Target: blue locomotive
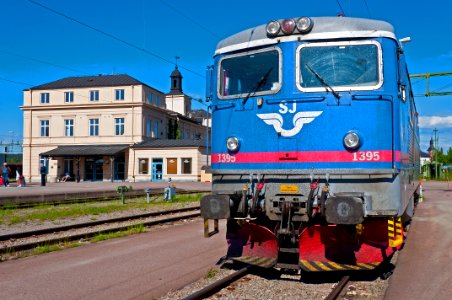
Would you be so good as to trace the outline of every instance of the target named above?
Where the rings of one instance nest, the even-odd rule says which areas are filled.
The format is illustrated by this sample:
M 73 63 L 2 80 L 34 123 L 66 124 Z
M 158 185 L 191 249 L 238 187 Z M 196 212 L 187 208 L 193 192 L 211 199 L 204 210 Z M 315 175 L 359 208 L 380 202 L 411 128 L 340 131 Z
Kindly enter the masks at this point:
M 216 49 L 213 68 L 208 73 L 207 95 L 212 99 L 212 151 L 211 156 L 212 194 L 201 198 L 201 213 L 205 220 L 205 235 L 209 237 L 208 219 L 214 219 L 216 229 L 219 219 L 227 219 L 228 258 L 265 267 L 277 267 L 317 271 L 373 269 L 390 256 L 404 241 L 403 224 L 412 216 L 419 186 L 419 146 L 418 119 L 402 44 L 396 37 L 392 25 L 376 20 L 340 17 L 301 17 L 274 21 L 233 35 L 219 42 Z

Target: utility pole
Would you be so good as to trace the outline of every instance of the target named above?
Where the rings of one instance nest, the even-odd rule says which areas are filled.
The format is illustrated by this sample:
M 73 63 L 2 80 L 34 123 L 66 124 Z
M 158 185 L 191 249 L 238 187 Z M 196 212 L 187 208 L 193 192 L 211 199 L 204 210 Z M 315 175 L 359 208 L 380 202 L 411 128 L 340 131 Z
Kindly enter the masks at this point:
M 434 141 L 435 159 L 435 179 L 438 179 L 438 160 L 437 156 L 438 152 L 438 142 L 437 131 L 438 131 L 436 128 L 432 131 L 434 131 Z

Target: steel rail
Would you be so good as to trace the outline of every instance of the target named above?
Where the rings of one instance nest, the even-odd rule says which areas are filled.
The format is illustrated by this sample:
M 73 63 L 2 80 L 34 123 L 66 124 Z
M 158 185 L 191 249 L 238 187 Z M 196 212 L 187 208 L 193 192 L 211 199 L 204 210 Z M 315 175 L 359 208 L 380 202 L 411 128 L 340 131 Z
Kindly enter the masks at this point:
M 36 230 L 20 232 L 10 234 L 0 235 L 0 241 L 4 241 L 12 239 L 26 238 L 28 237 L 41 235 L 81 228 L 89 227 L 118 222 L 122 222 L 136 219 L 152 217 L 171 214 L 185 212 L 194 210 L 198 210 L 200 209 L 199 205 L 194 207 L 190 207 L 163 211 L 159 211 L 140 214 L 133 215 L 129 215 L 121 217 L 113 218 L 102 220 L 85 222 L 76 224 L 52 227 Z
M 253 266 L 249 265 L 231 274 L 226 277 L 221 279 L 194 293 L 182 299 L 185 300 L 193 300 L 204 299 L 214 294 L 223 288 L 229 285 L 249 273 L 252 267 Z
M 44 240 L 34 242 L 30 242 L 17 245 L 8 246 L 0 249 L 0 253 L 18 251 L 30 249 L 44 244 L 52 244 L 69 241 L 92 237 L 99 234 L 114 232 L 126 230 L 134 225 L 125 225 L 117 226 L 112 228 L 97 230 L 90 232 L 86 233 L 78 233 L 62 237 L 51 238 Z M 145 226 L 152 226 L 159 225 L 165 223 L 177 221 L 185 219 L 195 218 L 200 216 L 200 212 L 178 216 L 157 220 L 150 220 L 145 222 L 139 223 Z M 128 219 L 132 221 L 132 218 Z
M 335 300 L 340 294 L 347 284 L 349 282 L 350 278 L 349 276 L 344 276 L 339 282 L 325 299 L 326 300 Z
M 116 191 L 95 191 L 91 192 L 80 192 L 60 194 L 20 196 L 21 202 L 8 201 L 8 197 L 0 197 L 1 202 L 0 205 L 0 209 L 8 209 L 15 208 L 13 209 L 31 208 L 42 205 L 55 205 L 75 204 L 118 200 L 122 198 Z M 141 189 L 139 190 L 134 190 L 127 192 L 126 196 L 129 198 L 135 198 L 146 197 L 145 191 Z M 175 194 L 188 194 L 207 193 L 211 191 L 197 190 L 190 191 L 182 190 L 178 190 Z M 152 191 L 148 194 L 152 197 L 160 196 L 163 197 L 163 187 Z M 46 195 L 51 198 L 60 197 L 60 200 L 45 200 Z

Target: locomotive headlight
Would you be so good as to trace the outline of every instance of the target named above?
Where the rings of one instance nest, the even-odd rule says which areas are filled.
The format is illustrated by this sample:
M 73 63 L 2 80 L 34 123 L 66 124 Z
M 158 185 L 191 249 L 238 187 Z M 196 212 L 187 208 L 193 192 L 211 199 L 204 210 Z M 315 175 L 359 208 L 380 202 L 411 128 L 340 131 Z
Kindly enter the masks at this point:
M 234 152 L 238 150 L 239 148 L 239 142 L 238 138 L 234 137 L 229 137 L 226 142 L 227 149 L 232 152 Z
M 266 31 L 269 36 L 276 36 L 279 32 L 281 28 L 281 26 L 279 22 L 277 21 L 272 21 L 268 23 L 266 27 Z
M 283 21 L 281 27 L 282 31 L 286 34 L 292 34 L 295 28 L 295 21 L 292 19 L 287 19 Z
M 313 22 L 311 18 L 307 17 L 302 17 L 297 20 L 296 25 L 297 28 L 300 33 L 305 33 L 309 32 L 312 28 L 313 26 Z
M 345 135 L 343 140 L 345 147 L 351 150 L 357 149 L 360 145 L 361 141 L 359 136 L 356 132 L 350 131 Z

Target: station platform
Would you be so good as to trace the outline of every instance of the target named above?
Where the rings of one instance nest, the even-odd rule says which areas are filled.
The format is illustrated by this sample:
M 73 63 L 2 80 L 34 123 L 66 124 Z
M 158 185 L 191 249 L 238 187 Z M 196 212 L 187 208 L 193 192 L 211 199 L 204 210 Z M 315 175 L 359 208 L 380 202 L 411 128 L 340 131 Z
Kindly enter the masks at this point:
M 144 189 L 163 189 L 169 186 L 169 182 L 96 182 L 82 181 L 80 182 L 67 182 L 47 183 L 46 186 L 42 186 L 38 183 L 32 183 L 22 187 L 17 187 L 17 184 L 11 183 L 9 187 L 0 186 L 0 202 L 14 202 L 17 200 L 33 197 L 39 197 L 43 199 L 55 197 L 55 195 L 65 198 L 69 197 L 71 195 L 83 197 L 84 195 L 88 196 L 97 194 L 100 195 L 115 192 L 115 188 L 118 186 L 124 186 L 131 187 L 136 191 L 143 191 L 143 196 L 145 196 Z M 172 181 L 171 184 L 175 186 L 177 190 L 196 191 L 211 191 L 211 182 L 198 182 Z
M 417 207 L 407 238 L 404 248 L 399 254 L 394 272 L 390 279 L 388 288 L 385 295 L 385 299 L 389 300 L 412 299 L 452 299 L 452 192 L 449 188 L 448 182 L 430 182 L 422 182 L 424 199 Z

